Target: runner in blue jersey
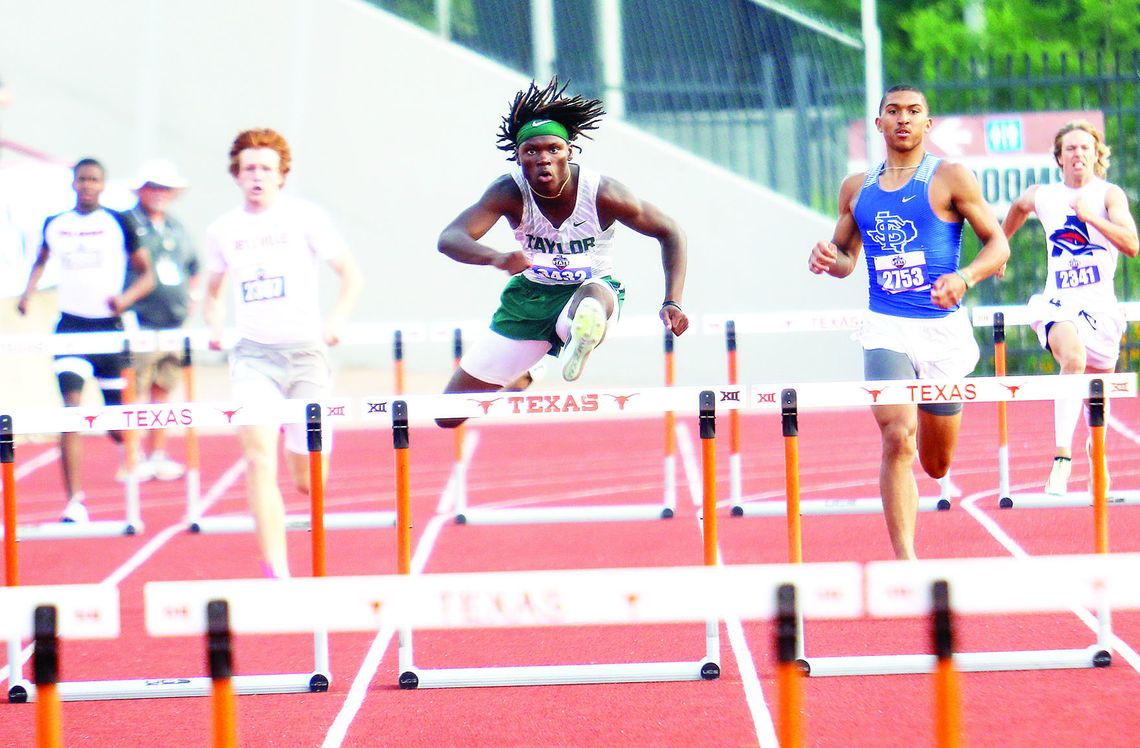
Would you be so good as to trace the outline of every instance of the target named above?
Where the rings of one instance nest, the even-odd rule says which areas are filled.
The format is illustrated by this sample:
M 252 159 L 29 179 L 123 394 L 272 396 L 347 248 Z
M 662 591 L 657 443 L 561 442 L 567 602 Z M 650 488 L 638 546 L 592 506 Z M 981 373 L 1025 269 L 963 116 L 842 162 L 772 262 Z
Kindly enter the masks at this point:
M 859 335 L 864 351 L 864 373 L 867 380 L 914 379 L 958 379 L 972 372 L 979 355 L 967 311 L 960 304 L 968 289 L 998 271 L 1009 256 L 1008 244 L 990 208 L 985 203 L 976 177 L 963 165 L 944 161 L 925 152 L 924 137 L 933 125 L 925 95 L 913 86 L 899 85 L 888 90 L 881 101 L 876 125 L 885 140 L 887 159 L 864 173 L 847 176 L 839 192 L 839 216 L 832 239 L 815 244 L 808 263 L 810 272 L 844 278 L 855 270 L 861 250 L 865 249 L 869 283 L 869 310 Z M 882 436 L 880 487 L 887 526 L 894 552 L 899 559 L 914 559 L 918 490 L 912 467 L 916 452 L 925 471 L 936 480 L 948 473 L 960 429 L 961 404 L 940 404 L 871 406 Z M 960 244 L 963 220 L 969 222 L 983 246 L 972 262 L 960 268 Z
M 563 378 L 570 382 L 580 377 L 587 358 L 616 321 L 625 289 L 613 275 L 612 245 L 617 222 L 660 242 L 665 289 L 659 315 L 665 327 L 680 336 L 690 324 L 681 307 L 687 260 L 686 237 L 674 220 L 615 180 L 571 162 L 574 139 L 595 127 L 603 112 L 600 101 L 568 96 L 555 78 L 544 89 L 533 84 L 518 93 L 500 128 L 499 145 L 518 166 L 492 183 L 476 203 L 459 214 L 441 233 L 437 246 L 442 253 L 461 263 L 492 266 L 511 275 L 486 335 L 465 353 L 445 392 L 479 392 L 519 389 L 529 385 L 528 371 L 549 354 L 561 356 Z M 503 253 L 479 241 L 504 216 L 512 228 L 520 247 Z M 455 427 L 465 419 L 437 419 L 440 426 Z

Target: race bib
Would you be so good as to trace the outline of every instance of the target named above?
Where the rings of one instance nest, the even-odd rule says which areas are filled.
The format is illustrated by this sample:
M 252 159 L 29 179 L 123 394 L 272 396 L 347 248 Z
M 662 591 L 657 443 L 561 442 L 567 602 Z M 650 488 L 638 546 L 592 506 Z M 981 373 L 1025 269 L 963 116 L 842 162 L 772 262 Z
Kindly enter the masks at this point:
M 875 281 L 881 290 L 887 293 L 892 294 L 928 288 L 930 284 L 924 251 L 908 251 L 874 257 Z
M 584 252 L 580 254 L 566 254 L 536 255 L 534 259 L 535 263 L 530 269 L 536 278 L 556 283 L 581 283 L 592 277 L 592 270 L 590 256 Z
M 269 300 L 283 297 L 285 294 L 284 277 L 269 277 L 241 282 L 242 301 L 248 303 Z
M 1055 272 L 1057 289 L 1068 289 L 1082 287 L 1100 282 L 1099 269 L 1096 265 L 1071 267 Z

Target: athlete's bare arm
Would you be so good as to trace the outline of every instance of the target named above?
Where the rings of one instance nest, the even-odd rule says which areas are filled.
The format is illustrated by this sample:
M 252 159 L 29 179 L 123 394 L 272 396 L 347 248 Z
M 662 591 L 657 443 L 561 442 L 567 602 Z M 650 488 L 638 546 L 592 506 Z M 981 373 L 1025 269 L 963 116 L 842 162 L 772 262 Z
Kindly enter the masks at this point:
M 839 215 L 831 240 L 818 242 L 812 249 L 809 259 L 809 270 L 816 274 L 826 273 L 838 278 L 846 277 L 854 271 L 862 249 L 862 237 L 854 218 L 853 207 L 866 174 L 851 174 L 843 180 L 839 195 Z
M 522 197 L 513 179 L 507 174 L 492 183 L 477 202 L 460 213 L 440 234 L 437 245 L 439 251 L 452 259 L 465 264 L 482 265 L 491 265 L 512 275 L 519 274 L 531 265 L 520 249 L 502 253 L 478 241 L 503 217 L 507 217 L 511 224 L 516 226 L 522 221 Z
M 1122 189 L 1115 185 L 1110 185 L 1105 195 L 1105 207 L 1108 218 L 1102 218 L 1079 196 L 1073 206 L 1078 218 L 1086 223 L 1095 227 L 1122 253 L 1129 257 L 1136 257 L 1139 249 L 1136 224 L 1129 209 L 1127 197 Z
M 657 240 L 660 245 L 665 287 L 665 300 L 674 302 L 677 306 L 661 306 L 660 315 L 665 326 L 676 335 L 681 335 L 689 326 L 688 316 L 679 308 L 682 301 L 687 269 L 687 237 L 675 220 L 650 203 L 640 199 L 622 183 L 604 176 L 599 186 L 596 205 L 600 222 L 603 228 L 610 226 L 614 220 L 643 235 Z
M 991 209 L 984 199 L 977 179 L 971 171 L 962 164 L 942 162 L 931 185 L 932 205 L 939 216 L 947 208 L 969 224 L 982 244 L 982 248 L 970 263 L 960 268 L 960 272 L 947 273 L 934 281 L 931 294 L 933 303 L 945 309 L 960 303 L 967 290 L 967 278 L 971 286 L 997 273 L 1007 263 L 1009 256 L 1008 242 Z M 940 205 L 942 195 L 946 196 L 947 206 Z

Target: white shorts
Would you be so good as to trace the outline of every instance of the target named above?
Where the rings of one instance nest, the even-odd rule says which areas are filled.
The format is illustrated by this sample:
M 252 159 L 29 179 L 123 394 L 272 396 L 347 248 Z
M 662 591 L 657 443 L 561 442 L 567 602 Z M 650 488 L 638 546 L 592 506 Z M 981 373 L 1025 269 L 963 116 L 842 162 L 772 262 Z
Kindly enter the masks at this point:
M 1119 305 L 1082 307 L 1068 302 L 1063 298 L 1051 299 L 1042 294 L 1036 294 L 1029 300 L 1027 307 L 1031 320 L 1031 327 L 1037 335 L 1041 346 L 1048 351 L 1048 330 L 1051 323 L 1064 321 L 1071 322 L 1076 326 L 1079 338 L 1086 350 L 1086 364 L 1098 369 L 1111 370 L 1115 368 L 1119 356 L 1121 341 L 1126 325 L 1125 315 Z M 1060 304 L 1054 304 L 1053 300 L 1059 300 Z
M 980 351 L 974 337 L 972 324 L 965 306 L 942 318 L 905 318 L 868 311 L 856 336 L 865 350 L 884 349 L 898 352 L 906 355 L 917 373 L 917 379 L 959 379 L 972 373 L 980 357 Z
M 322 402 L 331 392 L 331 373 L 324 347 L 301 346 L 293 347 L 272 347 L 241 339 L 230 354 L 231 385 L 233 397 L 240 402 L 272 402 L 294 399 Z M 285 446 L 288 451 L 298 454 L 308 454 L 307 424 L 303 423 L 284 424 Z M 329 453 L 332 449 L 332 429 L 326 419 L 322 424 L 322 452 Z
M 505 337 L 489 329 L 463 354 L 459 366 L 473 378 L 502 387 L 511 383 L 538 363 L 551 348 L 550 342 L 535 340 L 517 340 Z M 613 309 L 607 320 L 607 334 L 616 323 L 619 311 L 618 295 L 609 283 L 599 279 L 591 279 L 582 284 L 583 287 L 592 284 L 604 289 L 610 295 Z M 573 298 L 560 311 L 555 327 L 555 333 L 565 343 L 570 335 L 570 322 L 569 311 Z

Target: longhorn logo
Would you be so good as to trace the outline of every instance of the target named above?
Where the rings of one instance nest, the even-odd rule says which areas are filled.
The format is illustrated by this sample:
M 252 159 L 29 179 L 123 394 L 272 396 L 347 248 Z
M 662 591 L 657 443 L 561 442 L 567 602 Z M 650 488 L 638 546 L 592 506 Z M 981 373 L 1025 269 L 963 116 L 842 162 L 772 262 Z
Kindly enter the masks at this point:
M 1011 400 L 1012 399 L 1016 398 L 1018 392 L 1022 387 L 1022 385 L 1008 385 L 1003 382 L 1002 385 L 1004 387 L 1009 391 Z
M 478 404 L 483 410 L 484 415 L 487 415 L 491 406 L 503 398 L 494 398 L 496 399 L 484 401 L 472 399 L 469 400 Z
M 886 388 L 880 389 L 873 389 L 861 388 L 866 392 L 871 395 L 873 403 L 877 402 L 879 396 L 884 392 Z
M 228 423 L 232 423 L 232 417 L 243 408 L 240 405 L 239 407 L 233 410 L 219 410 L 222 414 L 226 416 Z
M 625 405 L 635 396 L 640 393 L 635 393 L 628 395 L 615 395 L 608 393 L 603 393 L 615 400 L 620 410 L 624 410 Z
M 90 429 L 94 428 L 94 423 L 97 418 L 102 414 L 84 416 L 84 418 L 87 422 L 89 430 Z

